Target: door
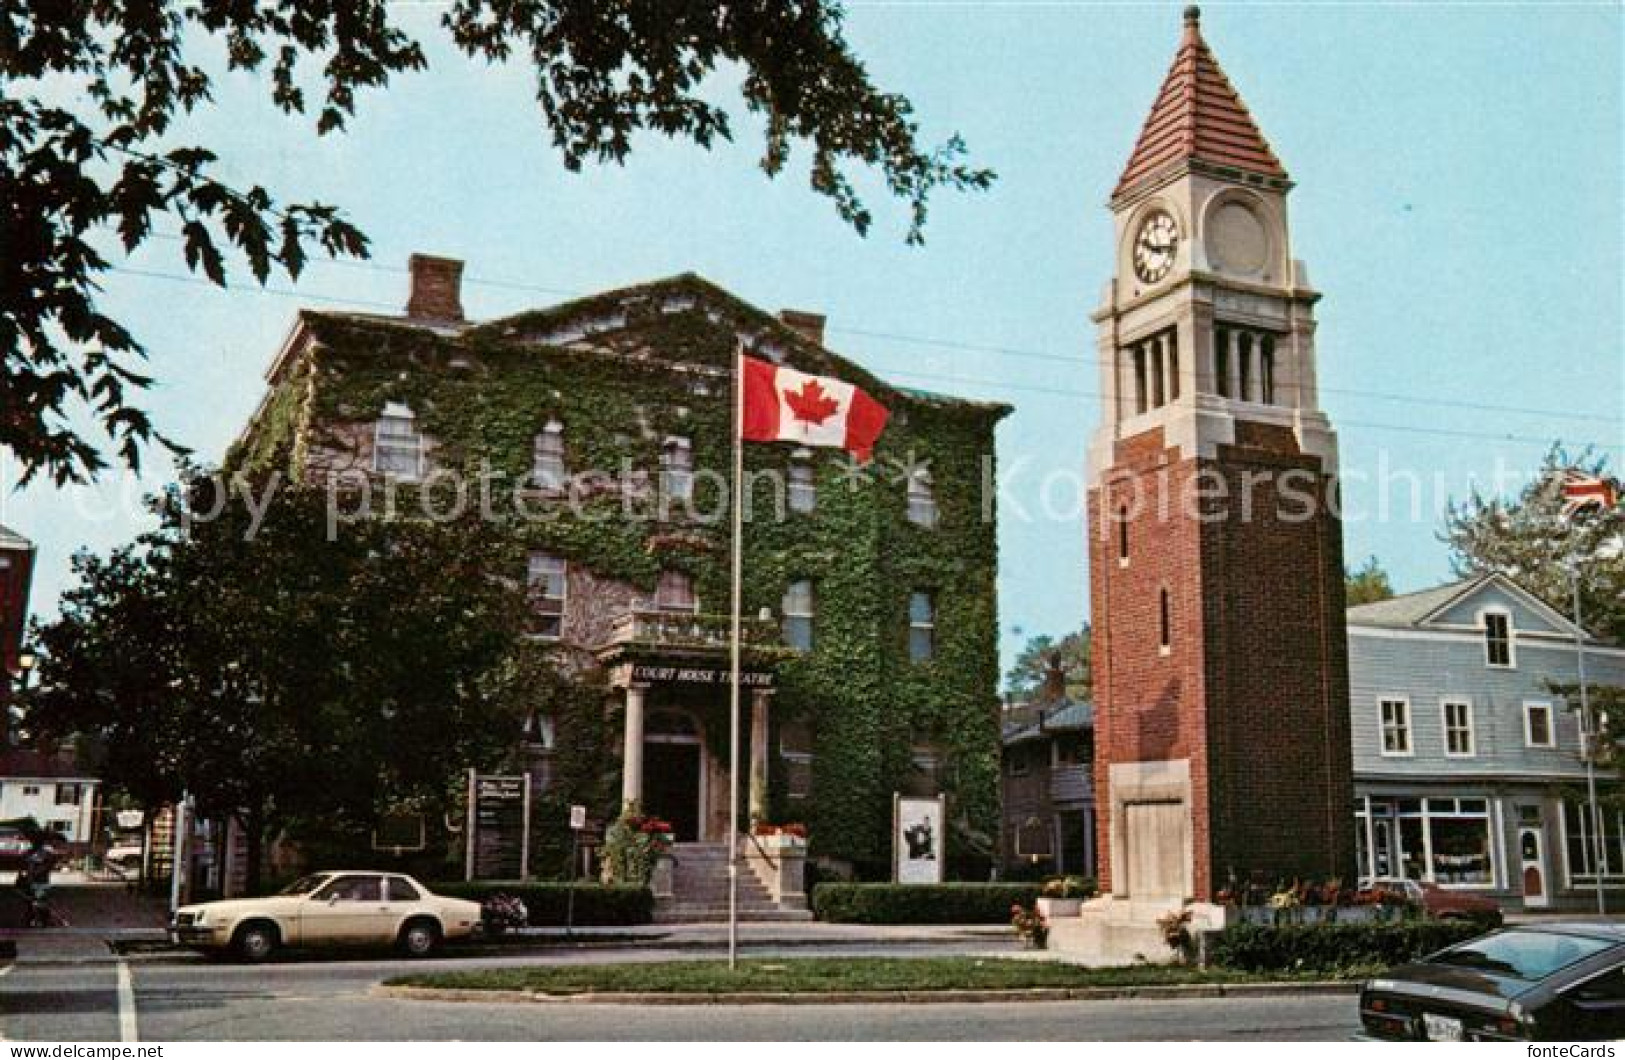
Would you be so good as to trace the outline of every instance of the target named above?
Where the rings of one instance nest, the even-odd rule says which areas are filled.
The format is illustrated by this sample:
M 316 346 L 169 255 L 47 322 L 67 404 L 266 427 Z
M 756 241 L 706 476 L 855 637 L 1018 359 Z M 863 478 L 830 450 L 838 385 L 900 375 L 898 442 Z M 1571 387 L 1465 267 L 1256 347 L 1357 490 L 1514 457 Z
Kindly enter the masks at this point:
M 1186 893 L 1185 871 L 1187 848 L 1185 804 L 1181 801 L 1161 801 L 1124 804 L 1123 845 L 1126 855 L 1125 887 L 1131 900 L 1165 899 L 1182 900 Z
M 701 747 L 696 743 L 662 743 L 646 743 L 644 759 L 644 812 L 662 818 L 672 825 L 675 839 L 680 842 L 691 842 L 699 839 Z
M 1526 908 L 1544 908 L 1550 905 L 1550 900 L 1544 852 L 1543 831 L 1539 826 L 1520 826 L 1519 839 L 1523 897 Z

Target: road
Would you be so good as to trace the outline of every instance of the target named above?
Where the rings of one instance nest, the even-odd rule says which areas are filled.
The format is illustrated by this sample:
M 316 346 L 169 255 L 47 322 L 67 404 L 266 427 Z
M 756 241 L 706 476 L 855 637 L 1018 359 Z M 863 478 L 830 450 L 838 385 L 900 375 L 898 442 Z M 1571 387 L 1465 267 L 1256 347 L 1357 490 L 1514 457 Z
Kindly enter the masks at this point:
M 403 962 L 396 960 L 289 961 L 254 967 L 198 962 L 128 961 L 69 965 L 19 964 L 0 980 L 0 1035 L 13 1040 L 73 1041 L 142 1040 L 968 1040 L 1342 1040 L 1353 1032 L 1353 998 L 1342 996 L 1030 1003 L 749 1006 L 646 1006 L 411 1002 L 371 996 L 372 986 L 406 970 L 491 967 L 536 962 L 532 956 Z M 692 951 L 581 951 L 547 958 L 560 961 L 651 960 L 693 957 Z M 127 990 L 120 998 L 120 974 L 127 977 Z M 856 955 L 872 950 L 823 951 Z

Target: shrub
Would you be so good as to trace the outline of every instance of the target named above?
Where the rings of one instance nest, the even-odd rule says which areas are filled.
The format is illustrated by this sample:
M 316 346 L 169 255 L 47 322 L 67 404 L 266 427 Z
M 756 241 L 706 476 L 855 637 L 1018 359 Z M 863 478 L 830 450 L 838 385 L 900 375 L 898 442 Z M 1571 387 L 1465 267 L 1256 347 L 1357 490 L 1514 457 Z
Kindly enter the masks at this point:
M 1388 967 L 1408 962 L 1481 934 L 1483 929 L 1468 923 L 1428 920 L 1338 924 L 1282 925 L 1239 924 L 1208 936 L 1207 951 L 1210 964 L 1251 972 L 1289 971 L 1336 972 L 1368 967 Z
M 819 921 L 878 924 L 950 924 L 959 923 L 1008 924 L 1012 906 L 1032 906 L 1040 891 L 1037 884 L 978 883 L 918 884 L 853 884 L 820 882 L 812 891 L 811 907 Z
M 528 911 L 530 926 L 562 926 L 566 924 L 571 885 L 561 882 L 516 882 L 482 881 L 473 883 L 455 882 L 428 885 L 434 893 L 483 903 L 494 895 L 509 895 L 519 899 Z M 653 896 L 649 888 L 640 886 L 579 883 L 574 885 L 574 923 L 579 926 L 625 926 L 646 924 L 652 920 Z

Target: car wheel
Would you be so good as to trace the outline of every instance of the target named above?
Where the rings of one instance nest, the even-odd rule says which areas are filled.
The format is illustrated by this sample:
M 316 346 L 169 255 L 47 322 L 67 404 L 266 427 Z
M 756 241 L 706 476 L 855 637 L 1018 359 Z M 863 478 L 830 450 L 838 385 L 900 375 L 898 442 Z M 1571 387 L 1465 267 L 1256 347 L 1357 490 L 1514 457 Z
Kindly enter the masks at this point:
M 268 959 L 275 951 L 279 943 L 279 936 L 274 926 L 262 923 L 253 923 L 240 928 L 236 936 L 234 949 L 241 959 L 250 962 L 259 962 Z
M 416 958 L 426 957 L 432 954 L 438 946 L 440 939 L 439 930 L 433 922 L 425 920 L 416 920 L 404 925 L 399 938 L 399 947 L 406 956 Z

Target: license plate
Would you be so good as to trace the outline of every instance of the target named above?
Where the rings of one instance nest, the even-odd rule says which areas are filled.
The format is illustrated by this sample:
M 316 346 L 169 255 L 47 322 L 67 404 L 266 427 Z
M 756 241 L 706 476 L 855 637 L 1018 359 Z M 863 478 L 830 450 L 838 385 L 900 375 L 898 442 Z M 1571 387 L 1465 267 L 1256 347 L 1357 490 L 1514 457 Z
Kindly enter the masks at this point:
M 1463 1040 L 1463 1025 L 1461 1020 L 1433 1014 L 1424 1014 L 1424 1024 L 1427 1040 L 1439 1042 L 1459 1042 Z

